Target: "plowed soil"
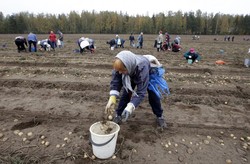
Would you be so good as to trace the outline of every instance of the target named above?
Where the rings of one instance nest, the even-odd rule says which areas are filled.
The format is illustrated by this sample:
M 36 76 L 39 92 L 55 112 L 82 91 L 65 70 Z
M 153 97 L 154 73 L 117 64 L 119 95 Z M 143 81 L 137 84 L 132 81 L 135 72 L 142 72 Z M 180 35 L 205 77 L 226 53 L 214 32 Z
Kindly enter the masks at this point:
M 244 58 L 250 58 L 248 52 L 249 42 L 243 40 L 243 36 L 236 36 L 234 42 L 223 41 L 223 36 L 219 36 L 219 41 L 214 41 L 214 36 L 201 36 L 199 40 L 192 40 L 190 36 L 181 36 L 182 51 L 177 53 L 166 51 L 158 52 L 153 46 L 156 35 L 144 35 L 144 46 L 141 50 L 129 46 L 128 35 L 119 35 L 126 40 L 124 50 L 129 50 L 137 54 L 151 54 L 158 58 L 166 69 L 165 77 L 170 88 L 171 94 L 163 97 L 162 104 L 168 128 L 163 130 L 157 128 L 154 116 L 148 102 L 147 97 L 135 111 L 127 123 L 120 125 L 115 154 L 112 158 L 104 160 L 94 158 L 91 145 L 89 139 L 90 135 L 89 128 L 93 123 L 102 120 L 104 109 L 109 97 L 109 86 L 114 56 L 123 49 L 119 48 L 111 51 L 105 42 L 116 35 L 99 35 L 95 34 L 83 35 L 96 41 L 96 53 L 87 52 L 80 54 L 74 51 L 77 47 L 76 40 L 82 36 L 81 34 L 65 34 L 65 47 L 55 51 L 47 52 L 18 53 L 14 44 L 15 35 L 0 35 L 0 145 L 0 163 L 29 163 L 77 164 L 88 163 L 113 163 L 173 164 L 179 163 L 196 164 L 250 163 L 250 69 L 244 66 Z M 183 53 L 192 47 L 202 54 L 202 61 L 190 65 L 183 57 Z M 224 65 L 215 64 L 216 59 L 225 61 Z M 47 38 L 47 35 L 38 35 L 39 40 Z

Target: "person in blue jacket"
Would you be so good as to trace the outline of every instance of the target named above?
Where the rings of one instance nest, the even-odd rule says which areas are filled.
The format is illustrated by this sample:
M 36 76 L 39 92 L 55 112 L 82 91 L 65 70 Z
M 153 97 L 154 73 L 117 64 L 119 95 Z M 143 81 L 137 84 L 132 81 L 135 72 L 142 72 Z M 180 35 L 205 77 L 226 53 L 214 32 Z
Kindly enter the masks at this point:
M 144 42 L 143 37 L 143 32 L 141 32 L 137 39 L 137 48 L 141 48 L 142 50 L 143 44 L 143 40 Z
M 191 59 L 193 63 L 194 62 L 197 62 L 201 60 L 200 54 L 194 51 L 196 50 L 194 48 L 190 48 L 190 50 L 185 53 L 184 56 L 186 60 Z
M 29 48 L 29 52 L 32 52 L 32 44 L 34 48 L 34 52 L 37 52 L 37 37 L 34 33 L 30 32 L 28 35 L 27 40 L 28 40 Z
M 167 126 L 165 120 L 163 116 L 163 110 L 161 106 L 161 92 L 169 94 L 169 91 L 167 83 L 163 78 L 164 70 L 158 60 L 154 56 L 150 55 L 137 55 L 129 51 L 120 51 L 116 56 L 115 60 L 113 64 L 112 79 L 110 83 L 110 97 L 105 109 L 105 113 L 109 115 L 113 115 L 114 107 L 116 103 L 116 98 L 119 97 L 119 94 L 122 89 L 120 100 L 118 106 L 116 110 L 116 115 L 113 121 L 119 124 L 127 121 L 129 117 L 132 113 L 139 105 L 143 100 L 148 91 L 148 99 L 151 106 L 153 112 L 156 116 L 156 120 L 158 125 L 162 128 L 166 128 Z
M 115 48 L 121 47 L 124 48 L 124 46 L 125 40 L 119 37 L 119 35 L 116 35 L 115 42 L 116 45 Z
M 131 47 L 135 47 L 135 38 L 133 33 L 131 33 L 131 35 L 129 37 L 130 45 Z

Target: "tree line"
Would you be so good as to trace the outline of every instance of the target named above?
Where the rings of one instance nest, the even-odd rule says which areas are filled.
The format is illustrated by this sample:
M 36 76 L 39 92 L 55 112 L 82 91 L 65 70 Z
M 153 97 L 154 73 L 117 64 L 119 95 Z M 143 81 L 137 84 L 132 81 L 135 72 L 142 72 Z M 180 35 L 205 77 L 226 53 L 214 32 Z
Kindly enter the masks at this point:
M 165 13 L 162 12 L 149 16 L 142 15 L 130 16 L 127 13 L 106 11 L 97 12 L 93 11 L 83 11 L 80 13 L 72 11 L 68 14 L 45 14 L 43 13 L 35 14 L 27 12 L 22 12 L 6 16 L 0 11 L 0 34 L 20 34 L 32 32 L 34 33 L 41 34 L 47 33 L 52 30 L 56 31 L 59 30 L 65 33 L 71 34 L 78 33 L 89 33 L 112 34 L 136 33 L 140 33 L 141 31 L 146 34 L 153 34 L 158 33 L 159 30 L 173 34 L 203 35 L 224 35 L 228 34 L 241 35 L 246 35 L 250 34 L 250 15 L 233 15 L 217 13 L 216 14 L 204 12 L 203 14 L 201 10 L 186 12 L 179 11 L 175 12 L 169 11 Z

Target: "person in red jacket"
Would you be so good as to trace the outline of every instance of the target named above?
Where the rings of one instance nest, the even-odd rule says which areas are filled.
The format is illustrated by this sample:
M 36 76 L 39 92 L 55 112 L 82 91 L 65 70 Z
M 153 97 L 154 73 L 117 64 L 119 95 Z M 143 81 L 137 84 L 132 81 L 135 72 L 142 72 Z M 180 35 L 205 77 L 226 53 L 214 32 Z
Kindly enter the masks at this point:
M 49 44 L 50 44 L 52 49 L 55 50 L 56 46 L 57 46 L 56 43 L 56 36 L 53 31 L 51 31 L 49 37 Z
M 179 52 L 181 49 L 181 47 L 178 41 L 178 40 L 175 39 L 171 44 L 172 51 L 175 52 Z

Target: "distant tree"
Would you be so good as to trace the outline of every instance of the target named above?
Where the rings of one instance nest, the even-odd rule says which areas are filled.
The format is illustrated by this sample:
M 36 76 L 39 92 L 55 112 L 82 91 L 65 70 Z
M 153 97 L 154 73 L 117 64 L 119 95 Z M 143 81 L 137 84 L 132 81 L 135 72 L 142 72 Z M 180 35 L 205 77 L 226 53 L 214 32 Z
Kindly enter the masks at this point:
M 152 29 L 150 30 L 155 29 L 156 29 L 156 18 L 154 14 L 153 15 L 151 19 L 152 25 Z
M 166 25 L 165 22 L 166 17 L 165 14 L 161 12 L 162 13 L 157 14 L 156 17 L 156 29 L 154 29 L 154 33 L 158 33 L 160 29 L 161 30 L 165 30 L 166 27 L 164 26 Z
M 220 15 L 222 16 L 218 17 L 218 31 L 217 29 L 218 32 L 216 33 L 223 34 L 227 34 L 229 31 L 230 27 L 229 26 L 229 22 L 228 15 Z
M 65 14 L 59 14 L 58 17 L 57 23 L 58 21 L 57 25 L 58 23 L 58 28 L 57 26 L 58 30 L 59 30 L 63 32 L 67 31 L 68 29 L 67 30 L 67 26 L 69 23 L 67 17 Z
M 232 32 L 232 33 L 237 34 L 243 33 L 242 32 L 242 26 L 241 22 L 243 18 L 243 16 L 236 15 L 236 16 L 233 23 L 234 28 Z
M 7 16 L 7 20 L 5 25 L 7 26 L 6 31 L 8 33 L 20 33 L 19 29 L 17 28 L 17 24 L 16 15 L 12 15 L 8 17 Z
M 151 34 L 154 28 L 153 29 L 153 24 L 150 17 L 149 16 L 145 16 L 144 19 L 145 24 L 144 25 L 144 29 L 143 27 L 144 30 L 143 31 L 148 34 Z
M 75 12 L 76 11 L 71 11 L 69 15 L 69 18 L 67 19 L 71 20 L 69 22 L 69 33 L 77 33 L 81 31 L 81 22 L 80 15 Z
M 244 29 L 242 30 L 244 35 L 249 35 L 250 33 L 250 15 L 246 15 L 243 19 L 242 21 L 243 27 L 242 28 Z
M 29 17 L 29 13 L 27 12 L 21 12 L 18 14 L 16 14 L 16 24 L 17 32 L 20 33 L 27 33 L 32 30 L 28 28 Z
M 36 14 L 25 12 L 21 12 L 17 14 L 8 15 L 5 17 L 1 11 L 0 14 L 0 33 L 27 33 L 31 31 L 37 33 L 47 33 L 52 30 L 55 31 L 60 30 L 66 33 L 120 33 L 139 33 L 142 31 L 148 34 L 156 34 L 159 30 L 166 31 L 173 34 L 203 34 L 207 35 L 212 34 L 250 34 L 250 24 L 249 15 L 233 15 L 218 13 L 215 14 L 211 13 L 204 13 L 200 10 L 182 13 L 182 11 L 172 12 L 173 11 L 162 12 L 155 14 L 151 17 L 142 15 L 130 16 L 126 13 L 105 11 L 98 12 L 92 11 L 83 11 L 79 14 L 73 10 L 68 14 L 46 14 L 42 13 Z
M 4 13 L 0 12 L 0 33 L 4 33 L 5 31 L 4 27 L 4 23 L 5 19 L 3 14 Z
M 177 11 L 179 12 L 176 12 L 172 18 L 173 24 L 173 29 L 174 29 L 173 33 L 177 34 L 181 34 L 183 33 L 183 29 L 185 22 L 183 20 L 184 16 L 183 18 L 183 13 L 181 11 Z
M 172 11 L 168 11 L 167 14 L 167 15 L 164 22 L 164 28 L 163 26 L 162 30 L 167 32 L 170 33 L 176 33 L 175 24 L 174 13 Z
M 195 34 L 197 31 L 197 23 L 196 18 L 194 12 L 189 12 L 187 18 L 187 30 L 189 33 L 190 34 Z
M 196 23 L 197 27 L 195 33 L 196 34 L 201 34 L 202 30 L 204 27 L 204 23 L 202 17 L 202 11 L 201 10 L 197 10 L 196 13 Z

